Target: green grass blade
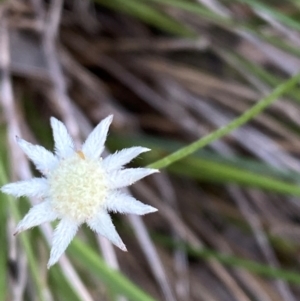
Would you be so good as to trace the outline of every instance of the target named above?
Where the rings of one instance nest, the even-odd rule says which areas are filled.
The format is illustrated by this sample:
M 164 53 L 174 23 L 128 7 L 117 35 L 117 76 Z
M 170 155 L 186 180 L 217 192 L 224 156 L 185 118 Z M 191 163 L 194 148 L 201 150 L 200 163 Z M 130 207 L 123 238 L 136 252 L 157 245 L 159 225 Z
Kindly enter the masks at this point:
M 300 73 L 293 77 L 276 87 L 272 93 L 258 102 L 253 106 L 237 118 L 225 126 L 220 128 L 204 137 L 187 146 L 182 148 L 160 160 L 159 160 L 147 166 L 153 168 L 159 169 L 164 168 L 185 157 L 193 153 L 199 149 L 220 138 L 228 134 L 232 131 L 236 129 L 244 124 L 253 118 L 275 101 L 281 96 L 286 93 L 294 87 L 298 82 L 300 78 Z
M 138 0 L 125 0 L 127 1 L 119 0 L 112 0 L 108 1 L 104 0 L 95 0 L 93 1 L 102 5 L 121 12 L 125 13 L 134 17 L 150 25 L 170 33 L 173 34 L 186 37 L 195 37 L 195 33 L 190 29 L 189 29 L 183 24 L 174 20 L 174 19 L 150 6 L 149 5 Z
M 136 286 L 133 283 L 120 273 L 108 267 L 105 263 L 100 257 L 93 249 L 86 245 L 78 239 L 74 239 L 72 243 L 67 252 L 68 252 L 75 258 L 80 258 L 80 262 L 92 273 L 104 282 L 112 291 L 117 292 L 126 297 L 130 300 L 135 301 L 156 301 L 153 298 L 144 292 Z
M 237 0 L 237 1 L 248 5 L 254 9 L 267 13 L 269 15 L 289 27 L 298 30 L 300 30 L 300 23 L 286 15 L 275 9 L 265 4 L 260 1 L 252 0 Z
M 77 294 L 77 293 L 70 284 L 68 279 L 66 279 L 64 275 L 62 273 L 58 265 L 56 265 L 50 268 L 50 281 L 51 287 L 55 288 L 55 290 L 53 290 L 54 296 L 54 298 L 56 294 L 57 298 L 54 299 L 57 300 L 59 297 L 59 300 L 64 300 L 81 301 L 81 299 Z
M 160 4 L 172 6 L 185 11 L 192 13 L 197 14 L 206 19 L 212 22 L 216 22 L 224 26 L 225 25 L 233 25 L 234 23 L 230 18 L 224 17 L 218 14 L 217 14 L 197 3 L 187 1 L 175 0 L 142 0 L 148 2 L 152 2 Z
M 289 183 L 266 176 L 233 167 L 227 165 L 201 159 L 189 158 L 181 162 L 177 162 L 169 167 L 168 170 L 177 174 L 184 175 L 200 180 L 204 180 L 216 183 L 234 183 L 243 186 L 254 187 L 278 193 L 297 196 L 300 196 L 300 187 L 297 185 Z
M 41 281 L 37 262 L 34 255 L 33 246 L 30 241 L 27 233 L 22 233 L 19 237 L 24 248 L 30 269 L 30 273 L 35 284 L 36 291 L 38 296 L 38 299 L 42 301 L 46 300 L 43 293 L 43 288 L 44 284 Z M 1 198 L 3 202 L 5 200 L 9 206 L 12 214 L 15 220 L 20 220 L 20 214 L 17 206 L 15 202 L 16 202 L 12 197 L 6 196 Z M 4 167 L 1 160 L 0 169 L 0 187 L 8 182 Z
M 7 289 L 6 289 L 8 284 L 7 281 L 7 246 L 5 242 L 8 239 L 6 238 L 7 232 L 6 234 L 7 208 L 6 200 L 1 194 L 0 199 L 0 240 L 1 244 L 0 251 L 0 300 L 6 300 Z M 4 176 L 0 175 L 0 179 Z
M 213 258 L 222 263 L 229 266 L 235 267 L 242 268 L 251 272 L 267 277 L 275 279 L 279 279 L 295 284 L 300 284 L 300 273 L 272 267 L 267 265 L 261 264 L 251 260 L 242 259 L 235 256 L 231 256 L 223 254 L 210 250 L 205 249 L 201 250 L 190 249 L 190 253 L 195 256 L 198 256 L 205 259 Z
M 300 196 L 300 188 L 297 184 L 300 180 L 300 174 L 289 170 L 278 169 L 257 161 L 235 157 L 225 157 L 202 150 L 181 161 L 176 162 L 168 167 L 168 171 L 176 174 L 190 177 L 198 180 L 224 184 L 233 183 L 248 187 L 254 187 L 281 194 Z M 161 157 L 161 154 L 170 153 L 183 144 L 170 140 L 147 137 L 127 137 L 111 134 L 108 140 L 108 144 L 113 151 L 120 149 L 129 147 L 133 145 L 142 145 L 153 150 L 149 153 L 143 155 L 145 163 Z
M 45 296 L 43 292 L 44 283 L 42 283 L 37 262 L 34 253 L 33 246 L 31 242 L 27 233 L 23 233 L 18 236 L 24 248 L 30 269 L 29 269 L 32 276 L 33 282 L 34 283 L 38 299 L 42 301 L 46 300 Z M 20 221 L 20 213 L 17 205 L 16 200 L 9 196 L 1 194 L 1 205 L 6 207 L 3 212 L 7 213 L 8 207 L 10 212 L 16 221 Z M 6 171 L 8 167 L 5 165 L 7 156 L 6 144 L 2 142 L 0 149 L 0 187 L 8 182 L 8 177 Z M 3 128 L 0 129 L 2 136 L 3 141 L 6 141 L 6 135 L 2 132 L 5 132 Z M 7 268 L 5 267 L 4 271 L 7 271 Z M 6 300 L 1 298 L 0 298 L 0 300 Z M 7 240 L 6 236 L 4 241 Z M 1 296 L 2 289 L 0 294 Z M 0 276 L 1 278 L 1 271 Z
M 232 255 L 228 255 L 205 248 L 201 249 L 197 249 L 192 247 L 188 244 L 184 242 L 175 242 L 169 238 L 161 235 L 153 235 L 154 239 L 163 245 L 167 245 L 170 247 L 182 248 L 190 256 L 206 260 L 210 259 L 214 259 L 225 265 L 239 268 L 247 270 L 256 274 L 275 279 L 281 279 L 290 283 L 295 284 L 300 284 L 300 273 L 280 268 L 275 268 L 268 265 L 259 263 L 255 261 L 241 258 Z

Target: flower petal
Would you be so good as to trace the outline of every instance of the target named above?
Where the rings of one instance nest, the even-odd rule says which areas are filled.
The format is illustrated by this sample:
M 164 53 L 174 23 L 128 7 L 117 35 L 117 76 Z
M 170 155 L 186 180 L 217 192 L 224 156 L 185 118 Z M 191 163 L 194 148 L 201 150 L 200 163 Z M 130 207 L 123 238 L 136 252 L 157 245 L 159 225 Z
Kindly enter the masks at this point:
M 133 147 L 125 149 L 124 149 L 120 151 L 106 157 L 103 161 L 103 166 L 106 171 L 111 171 L 117 169 L 119 169 L 124 165 L 131 161 L 131 160 L 139 155 L 144 152 L 150 151 L 150 149 L 143 147 Z
M 2 192 L 17 197 L 25 196 L 30 197 L 46 197 L 48 192 L 48 183 L 46 179 L 44 178 L 32 178 L 32 179 L 25 181 L 21 181 L 4 185 L 1 189 Z
M 100 156 L 104 149 L 104 144 L 107 136 L 108 130 L 113 118 L 113 115 L 110 115 L 99 123 L 96 128 L 92 131 L 85 142 L 82 147 L 82 151 L 87 157 L 96 159 Z
M 45 201 L 32 207 L 22 220 L 19 223 L 14 234 L 15 235 L 30 228 L 37 226 L 43 223 L 48 222 L 55 220 L 58 216 L 57 215 L 52 209 L 50 203 L 47 201 Z
M 123 193 L 119 191 L 112 191 L 106 199 L 104 204 L 105 208 L 109 211 L 117 212 L 127 214 L 132 214 L 143 215 L 149 213 L 155 212 L 158 210 L 157 209 L 149 205 L 144 204 L 133 197 L 127 194 Z
M 96 217 L 88 221 L 87 222 L 88 225 L 92 230 L 105 237 L 122 250 L 127 251 L 126 247 L 117 232 L 113 224 L 110 216 L 106 211 L 102 210 L 100 211 L 99 211 Z
M 74 143 L 65 126 L 62 122 L 51 116 L 50 121 L 53 132 L 53 136 L 55 144 L 55 151 L 56 155 L 60 158 L 66 158 L 73 154 L 74 152 Z
M 159 172 L 159 171 L 155 169 L 145 168 L 129 168 L 127 169 L 114 171 L 110 173 L 109 172 L 108 179 L 109 179 L 108 186 L 109 189 L 116 189 L 124 187 L 131 185 L 135 182 L 145 177 L 154 173 Z
M 57 165 L 58 161 L 56 157 L 50 152 L 43 147 L 38 145 L 34 145 L 16 136 L 17 142 L 21 148 L 31 161 L 35 164 L 36 168 L 40 171 L 45 175 Z
M 50 255 L 50 258 L 48 262 L 47 267 L 49 268 L 57 262 L 68 246 L 76 234 L 78 230 L 78 223 L 71 221 L 68 219 L 62 219 L 56 228 L 54 233 Z

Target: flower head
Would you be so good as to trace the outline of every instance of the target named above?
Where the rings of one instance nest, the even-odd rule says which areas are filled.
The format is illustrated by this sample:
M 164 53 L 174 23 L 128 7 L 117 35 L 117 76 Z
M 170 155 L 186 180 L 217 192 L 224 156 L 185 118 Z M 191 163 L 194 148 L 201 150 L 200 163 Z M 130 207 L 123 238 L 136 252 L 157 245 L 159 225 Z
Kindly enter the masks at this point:
M 55 230 L 52 245 L 48 267 L 56 263 L 75 235 L 80 225 L 86 223 L 93 230 L 99 234 L 104 236 L 125 252 L 126 248 L 115 228 L 108 212 L 114 212 L 143 215 L 158 210 L 142 203 L 120 190 L 153 173 L 158 171 L 154 169 L 142 168 L 123 168 L 123 166 L 140 154 L 150 149 L 142 147 L 133 147 L 119 151 L 104 158 L 100 157 L 103 151 L 108 129 L 112 121 L 112 115 L 108 117 L 99 123 L 79 150 L 75 149 L 72 139 L 63 123 L 52 117 L 51 123 L 55 145 L 55 150 L 54 154 L 40 146 L 33 145 L 17 137 L 17 143 L 42 174 L 42 177 L 8 184 L 1 188 L 2 192 L 18 197 L 23 196 L 40 198 L 42 202 L 32 207 L 25 217 L 19 222 L 15 234 L 46 222 L 50 222 L 56 219 L 61 220 Z

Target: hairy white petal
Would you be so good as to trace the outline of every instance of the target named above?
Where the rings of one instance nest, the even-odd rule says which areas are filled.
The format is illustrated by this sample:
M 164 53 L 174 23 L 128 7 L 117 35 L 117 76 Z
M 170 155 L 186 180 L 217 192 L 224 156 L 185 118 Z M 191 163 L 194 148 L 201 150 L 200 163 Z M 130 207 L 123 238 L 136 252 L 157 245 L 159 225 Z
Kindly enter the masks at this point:
M 85 142 L 82 147 L 82 151 L 87 157 L 92 158 L 99 158 L 104 149 L 104 144 L 107 136 L 108 130 L 113 118 L 113 115 L 110 115 L 99 123 L 96 128 L 92 131 Z
M 124 149 L 120 151 L 106 157 L 103 161 L 103 168 L 107 171 L 111 171 L 117 169 L 119 169 L 124 165 L 130 162 L 131 160 L 139 155 L 144 152 L 150 151 L 150 149 L 143 147 L 133 147 L 125 149 Z
M 74 152 L 74 143 L 65 126 L 62 122 L 51 116 L 50 120 L 53 132 L 53 134 L 55 145 L 55 150 L 56 154 L 60 159 L 62 158 L 66 158 L 73 154 Z
M 18 137 L 17 138 L 17 142 L 21 148 L 31 161 L 35 164 L 36 168 L 40 171 L 45 175 L 57 165 L 58 161 L 56 157 L 50 152 L 43 147 L 42 146 L 34 145 Z
M 107 210 L 110 211 L 127 214 L 133 214 L 142 215 L 150 213 L 158 211 L 157 210 L 157 209 L 149 205 L 144 204 L 133 197 L 127 194 L 123 193 L 119 191 L 113 191 L 113 192 L 109 194 L 105 201 L 104 205 Z
M 45 201 L 32 207 L 22 220 L 21 220 L 17 226 L 15 233 L 14 232 L 15 235 L 30 228 L 37 226 L 43 223 L 48 222 L 55 220 L 58 216 L 57 215 L 52 209 L 49 202 Z
M 75 222 L 68 219 L 62 219 L 56 228 L 54 232 L 51 251 L 50 254 L 50 258 L 48 262 L 47 267 L 49 268 L 57 262 L 68 246 L 76 234 L 77 233 L 79 224 Z
M 112 222 L 111 218 L 107 212 L 103 210 L 100 210 L 97 215 L 97 216 L 92 219 L 87 221 L 88 226 L 94 231 L 101 235 L 105 237 L 122 250 L 127 251 L 126 247 L 117 232 Z
M 113 171 L 109 173 L 108 178 L 108 188 L 111 189 L 116 189 L 128 186 L 145 177 L 154 173 L 158 172 L 159 171 L 155 169 L 145 168 L 128 168 L 128 169 Z
M 4 185 L 1 189 L 2 192 L 17 197 L 25 196 L 30 197 L 46 197 L 48 193 L 48 184 L 46 179 L 44 178 L 34 178 L 25 181 L 21 181 Z

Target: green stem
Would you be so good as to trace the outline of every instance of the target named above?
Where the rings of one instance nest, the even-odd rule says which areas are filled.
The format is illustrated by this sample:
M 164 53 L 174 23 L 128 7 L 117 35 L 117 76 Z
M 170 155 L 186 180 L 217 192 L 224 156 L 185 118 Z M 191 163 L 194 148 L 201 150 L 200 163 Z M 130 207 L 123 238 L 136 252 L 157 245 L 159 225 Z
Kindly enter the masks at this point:
M 213 132 L 194 142 L 187 146 L 182 148 L 171 154 L 147 166 L 149 167 L 159 169 L 164 168 L 185 157 L 195 152 L 201 148 L 218 139 L 228 134 L 252 119 L 274 102 L 281 96 L 287 92 L 295 86 L 300 79 L 300 73 L 293 77 L 276 87 L 271 94 L 266 97 L 262 99 L 249 109 L 237 118 L 232 121 L 225 126 L 220 128 Z
M 133 283 L 127 278 L 117 271 L 110 268 L 106 264 L 93 249 L 86 245 L 78 239 L 74 239 L 67 252 L 77 259 L 80 258 L 80 262 L 89 268 L 89 272 L 100 278 L 106 286 L 110 288 L 112 292 L 120 293 L 132 301 L 157 301 Z
M 26 233 L 23 233 L 20 237 L 21 242 L 24 247 L 33 280 L 36 286 L 36 292 L 38 299 L 42 301 L 46 299 L 43 292 L 43 288 L 45 284 L 43 283 L 41 278 L 39 274 L 38 264 L 35 257 L 34 252 L 34 247 L 31 243 Z M 10 207 L 12 215 L 16 220 L 20 220 L 20 216 L 18 208 L 14 200 L 9 196 L 5 197 L 1 196 L 0 200 L 2 203 L 6 199 Z M 8 182 L 7 178 L 3 164 L 0 164 L 0 186 Z M 4 157 L 2 153 L 2 158 Z

